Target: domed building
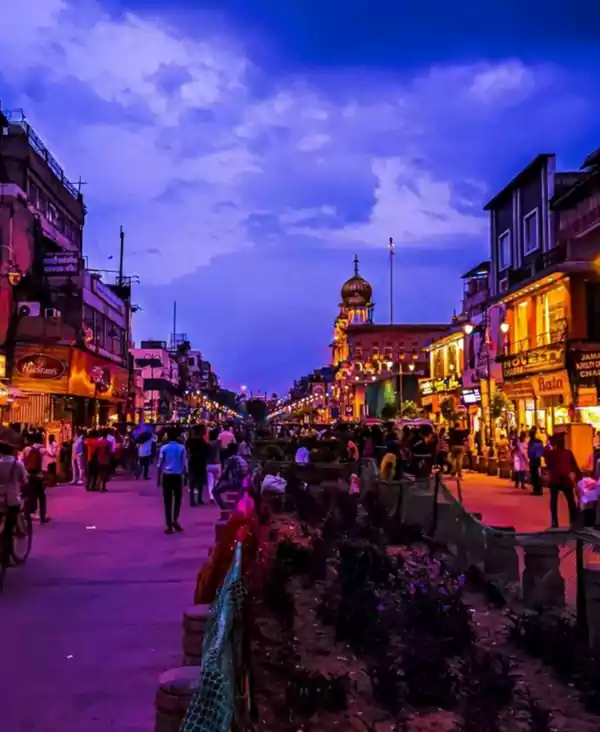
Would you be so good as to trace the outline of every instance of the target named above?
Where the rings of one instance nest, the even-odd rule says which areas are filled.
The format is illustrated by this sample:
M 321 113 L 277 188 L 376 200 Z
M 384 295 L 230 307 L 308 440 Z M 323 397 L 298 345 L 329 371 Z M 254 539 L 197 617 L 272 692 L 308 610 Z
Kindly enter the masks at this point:
M 354 263 L 354 274 L 342 285 L 341 294 L 340 310 L 334 322 L 334 335 L 332 345 L 332 366 L 337 367 L 349 358 L 346 330 L 349 325 L 361 325 L 373 322 L 373 313 L 374 305 L 372 301 L 372 288 L 369 282 L 359 274 L 359 257 L 355 254 Z

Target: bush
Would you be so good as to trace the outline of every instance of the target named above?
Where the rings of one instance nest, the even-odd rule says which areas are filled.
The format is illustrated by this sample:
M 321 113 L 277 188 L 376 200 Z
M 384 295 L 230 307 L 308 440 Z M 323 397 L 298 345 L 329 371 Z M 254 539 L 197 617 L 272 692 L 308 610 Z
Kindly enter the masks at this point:
M 293 669 L 290 673 L 286 687 L 286 706 L 290 712 L 307 719 L 320 711 L 333 712 L 333 713 L 347 710 L 347 697 L 350 685 L 349 676 L 326 676 L 318 672 L 311 672 L 302 667 Z

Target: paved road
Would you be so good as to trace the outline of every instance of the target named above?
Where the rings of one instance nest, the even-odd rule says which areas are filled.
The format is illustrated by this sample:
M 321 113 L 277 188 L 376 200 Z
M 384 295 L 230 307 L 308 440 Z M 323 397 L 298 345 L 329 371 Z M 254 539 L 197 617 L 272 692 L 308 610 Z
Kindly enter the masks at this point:
M 515 489 L 512 481 L 488 476 L 478 473 L 465 473 L 462 480 L 463 504 L 468 511 L 481 513 L 483 522 L 492 526 L 514 526 L 516 530 L 524 532 L 546 530 L 550 524 L 549 497 L 547 488 L 543 497 L 533 496 L 530 488 L 526 491 Z M 562 527 L 568 527 L 568 512 L 565 500 L 559 497 L 559 520 Z M 446 477 L 446 484 L 456 497 L 457 491 L 455 478 Z
M 0 732 L 150 732 L 153 728 L 153 705 L 157 676 L 164 670 L 181 664 L 181 619 L 184 608 L 192 602 L 196 573 L 211 546 L 217 509 L 184 507 L 181 521 L 186 531 L 180 535 L 163 535 L 161 498 L 154 482 L 116 480 L 107 494 L 88 494 L 80 487 L 63 486 L 51 490 L 49 504 L 53 521 L 45 526 L 35 525 L 34 547 L 25 567 L 10 571 L 0 603 Z

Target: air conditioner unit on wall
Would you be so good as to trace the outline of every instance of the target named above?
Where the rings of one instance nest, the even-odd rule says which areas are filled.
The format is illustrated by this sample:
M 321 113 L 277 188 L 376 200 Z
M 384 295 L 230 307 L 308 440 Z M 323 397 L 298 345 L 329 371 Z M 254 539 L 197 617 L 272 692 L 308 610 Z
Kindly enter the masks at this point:
M 47 318 L 59 318 L 61 317 L 61 313 L 58 309 L 54 308 L 45 308 L 44 312 L 44 316 Z
M 17 303 L 17 312 L 19 316 L 24 317 L 39 317 L 41 313 L 41 306 L 39 302 L 27 301 L 22 301 Z
M 505 278 L 499 281 L 499 291 L 501 292 L 505 292 L 508 290 L 509 286 L 509 282 L 508 278 Z

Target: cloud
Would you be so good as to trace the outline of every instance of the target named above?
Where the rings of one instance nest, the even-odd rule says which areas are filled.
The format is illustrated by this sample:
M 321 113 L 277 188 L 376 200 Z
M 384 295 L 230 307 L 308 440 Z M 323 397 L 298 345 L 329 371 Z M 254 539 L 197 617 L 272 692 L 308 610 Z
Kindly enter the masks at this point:
M 139 319 L 140 336 L 158 336 L 155 309 L 164 306 L 164 298 L 148 294 L 155 288 L 194 303 L 205 303 L 204 291 L 227 317 L 228 327 L 191 320 L 188 326 L 225 356 L 230 371 L 245 357 L 262 362 L 262 347 L 283 371 L 295 368 L 299 352 L 317 337 L 316 320 L 334 317 L 339 288 L 356 249 L 375 280 L 389 236 L 397 243 L 415 318 L 435 306 L 412 286 L 433 260 L 428 279 L 444 282 L 444 294 L 436 291 L 436 319 L 449 298 L 447 283 L 487 253 L 487 226 L 480 205 L 539 150 L 552 150 L 586 131 L 597 117 L 585 95 L 587 81 L 550 62 L 527 63 L 517 58 L 414 65 L 403 69 L 349 68 L 274 70 L 246 54 L 248 35 L 196 12 L 180 26 L 159 12 L 113 12 L 97 0 L 31 0 L 4 6 L 0 26 L 0 93 L 5 105 L 24 108 L 35 129 L 73 179 L 82 175 L 88 211 L 84 240 L 91 264 L 99 266 L 118 251 L 119 225 L 126 227 L 126 269 L 141 276 L 154 317 Z M 284 330 L 292 357 L 288 362 L 275 346 Z M 227 348 L 230 339 L 248 349 L 249 357 Z M 321 267 L 338 266 L 336 272 L 310 280 Z

